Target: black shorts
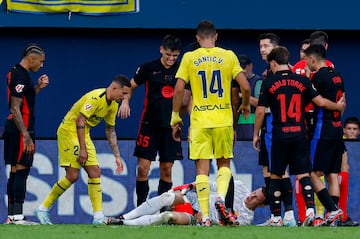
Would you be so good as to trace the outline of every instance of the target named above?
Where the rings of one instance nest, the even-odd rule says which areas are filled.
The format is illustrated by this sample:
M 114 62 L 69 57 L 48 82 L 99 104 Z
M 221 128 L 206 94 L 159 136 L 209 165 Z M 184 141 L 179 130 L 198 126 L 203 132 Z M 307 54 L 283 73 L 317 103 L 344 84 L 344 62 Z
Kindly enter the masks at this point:
M 266 112 L 264 120 L 264 124 L 261 130 L 260 141 L 261 139 L 260 146 L 260 150 L 259 155 L 258 164 L 264 167 L 265 166 L 269 166 L 269 163 L 271 155 L 272 134 L 272 118 L 273 120 L 272 114 Z
M 345 149 L 345 145 L 342 139 L 336 140 L 326 140 L 320 139 L 318 140 L 312 140 L 311 145 L 311 154 L 313 162 L 313 171 L 319 171 L 325 174 L 335 173 L 339 173 L 341 169 L 342 155 Z
M 3 134 L 4 142 L 4 156 L 5 164 L 14 166 L 17 164 L 19 164 L 30 167 L 33 165 L 34 154 L 28 154 L 24 152 L 24 145 L 23 138 L 12 119 L 6 122 L 5 129 Z M 30 136 L 35 144 L 35 137 L 34 132 L 29 132 Z
M 303 136 L 293 138 L 284 140 L 278 140 L 273 138 L 272 146 L 271 150 L 270 171 L 272 173 L 281 176 L 285 174 L 285 171 L 288 165 L 289 167 L 289 175 L 296 175 L 304 173 L 311 173 L 311 163 L 309 155 L 309 145 L 307 139 Z
M 263 131 L 262 129 L 261 133 L 260 142 L 260 150 L 258 156 L 258 165 L 263 166 L 269 166 L 269 153 L 267 149 L 267 145 L 271 145 L 271 141 L 269 142 L 268 143 L 268 138 L 266 135 L 265 130 Z
M 172 137 L 172 129 L 163 127 L 156 127 L 146 124 L 142 124 L 140 128 L 135 147 L 134 156 L 143 158 L 151 161 L 155 161 L 157 154 L 159 154 L 159 162 L 172 162 L 183 159 L 182 151 L 181 142 L 176 142 Z
M 308 140 L 311 140 L 313 138 L 316 126 L 317 117 L 315 113 L 313 111 L 311 112 L 306 112 L 305 114 L 305 118 L 307 133 Z

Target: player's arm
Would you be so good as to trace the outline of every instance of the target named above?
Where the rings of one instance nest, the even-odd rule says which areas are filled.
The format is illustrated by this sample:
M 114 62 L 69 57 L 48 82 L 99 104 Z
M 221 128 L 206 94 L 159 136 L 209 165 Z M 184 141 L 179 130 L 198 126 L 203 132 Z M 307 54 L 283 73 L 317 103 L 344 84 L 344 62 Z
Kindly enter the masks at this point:
M 253 147 L 258 151 L 260 151 L 260 130 L 264 120 L 265 112 L 265 106 L 258 106 L 256 107 L 255 116 L 254 130 L 253 137 Z
M 344 97 L 343 97 L 336 103 L 329 100 L 325 98 L 320 95 L 318 95 L 312 99 L 313 102 L 320 107 L 322 107 L 328 110 L 338 111 L 341 112 L 342 115 L 346 107 L 346 102 Z
M 80 113 L 77 118 L 76 121 L 77 136 L 78 138 L 80 148 L 79 153 L 79 155 L 77 161 L 82 165 L 84 165 L 86 162 L 88 158 L 87 149 L 86 151 L 85 132 L 85 127 L 86 117 L 82 114 Z
M 22 102 L 23 102 L 22 98 L 11 96 L 11 106 L 10 111 L 13 117 L 14 122 L 18 129 L 21 133 L 23 135 L 24 145 L 25 147 L 24 152 L 32 154 L 35 152 L 35 146 L 26 127 L 25 126 L 22 116 L 21 109 Z
M 128 118 L 130 116 L 131 110 L 129 105 L 130 99 L 133 93 L 133 92 L 138 85 L 136 83 L 133 77 L 130 81 L 131 86 L 130 91 L 130 92 L 127 98 L 123 99 L 119 108 L 118 113 L 118 117 L 122 118 L 123 119 Z
M 192 110 L 192 97 L 191 90 L 185 88 L 184 93 L 182 105 L 180 112 L 180 116 L 183 117 L 185 116 L 186 112 L 190 115 Z
M 115 126 L 113 126 L 106 124 L 106 128 L 105 132 L 108 142 L 113 153 L 115 157 L 115 162 L 117 166 L 116 171 L 116 173 L 120 173 L 123 172 L 123 164 L 118 145 L 117 136 L 115 128 Z
M 240 99 L 239 95 L 240 91 L 238 87 L 236 86 L 232 86 L 231 89 L 231 101 L 233 113 L 233 127 L 235 131 L 236 129 L 239 117 L 240 111 L 239 113 L 238 108 L 240 104 Z
M 242 98 L 242 103 L 239 108 L 238 111 L 242 113 L 243 115 L 246 120 L 250 113 L 250 85 L 248 81 L 244 72 L 244 70 L 237 75 L 236 80 L 240 86 Z
M 182 119 L 180 115 L 180 112 L 183 101 L 185 87 L 185 83 L 186 84 L 184 80 L 179 78 L 176 83 L 174 91 L 173 102 L 173 109 L 171 117 L 170 125 L 171 125 L 173 130 L 172 135 L 175 141 L 181 142 L 181 126 L 183 123 Z

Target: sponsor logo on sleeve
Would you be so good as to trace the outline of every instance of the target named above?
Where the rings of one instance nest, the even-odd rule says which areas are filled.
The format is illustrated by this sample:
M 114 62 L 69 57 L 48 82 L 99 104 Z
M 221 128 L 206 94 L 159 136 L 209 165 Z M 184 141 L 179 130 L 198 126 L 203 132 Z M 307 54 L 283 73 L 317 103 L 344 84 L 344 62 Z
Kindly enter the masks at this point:
M 24 85 L 23 84 L 19 84 L 15 86 L 16 93 L 17 92 L 19 93 L 23 91 L 24 87 Z

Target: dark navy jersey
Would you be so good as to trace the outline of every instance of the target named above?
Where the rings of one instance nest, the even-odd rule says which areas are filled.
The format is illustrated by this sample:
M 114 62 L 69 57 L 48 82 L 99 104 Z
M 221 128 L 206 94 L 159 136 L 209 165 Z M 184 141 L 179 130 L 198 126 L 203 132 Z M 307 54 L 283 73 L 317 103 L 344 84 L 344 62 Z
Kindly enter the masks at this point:
M 309 79 L 307 78 L 293 73 L 289 70 L 279 71 L 275 74 L 269 75 L 266 80 L 263 81 L 258 104 L 260 106 L 270 107 L 273 118 L 272 137 L 278 139 L 286 139 L 301 135 L 306 135 L 306 130 L 304 116 L 305 107 L 309 101 L 319 95 L 313 87 Z
M 331 67 L 324 67 L 319 69 L 312 77 L 312 81 L 317 90 L 319 94 L 328 99 L 336 103 L 342 96 L 344 91 L 344 83 L 342 77 L 338 71 Z M 317 117 L 315 133 L 314 137 L 324 139 L 342 139 L 343 131 L 342 123 L 341 118 L 341 113 L 337 111 L 333 111 L 322 108 L 316 107 L 315 110 Z
M 172 100 L 174 93 L 174 87 L 176 83 L 175 75 L 178 68 L 178 63 L 176 63 L 168 69 L 163 66 L 160 59 L 158 59 L 153 61 L 145 63 L 138 68 L 134 77 L 134 80 L 137 85 L 145 84 L 145 93 L 144 106 L 141 121 L 141 123 L 152 124 L 157 126 L 168 127 L 170 128 L 170 121 L 172 110 Z
M 17 97 L 22 99 L 22 104 L 20 109 L 24 123 L 24 124 L 28 131 L 34 131 L 34 127 L 35 121 L 34 117 L 35 113 L 35 98 L 36 94 L 34 86 L 32 81 L 29 75 L 28 71 L 19 64 L 17 64 L 8 72 L 7 77 L 7 84 L 8 102 L 9 110 L 11 107 L 11 97 Z M 12 120 L 12 116 L 11 113 L 8 117 L 8 120 Z

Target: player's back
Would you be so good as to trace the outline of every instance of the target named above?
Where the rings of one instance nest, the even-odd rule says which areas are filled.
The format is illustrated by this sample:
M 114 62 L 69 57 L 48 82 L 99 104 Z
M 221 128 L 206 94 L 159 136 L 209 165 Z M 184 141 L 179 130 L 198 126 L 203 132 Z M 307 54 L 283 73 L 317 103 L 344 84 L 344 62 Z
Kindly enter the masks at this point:
M 242 71 L 237 58 L 232 51 L 223 49 L 218 47 L 213 48 L 200 48 L 194 51 L 186 53 L 182 60 L 178 71 L 175 77 L 183 79 L 186 83 L 190 82 L 193 99 L 193 105 L 191 117 L 191 123 L 192 127 L 201 128 L 208 128 L 228 126 L 232 125 L 231 89 L 231 81 Z M 217 117 L 213 117 L 215 113 Z
M 314 85 L 318 91 L 320 95 L 336 103 L 342 96 L 344 91 L 344 84 L 343 79 L 339 72 L 334 69 L 330 67 L 323 67 L 318 70 L 314 75 L 312 81 Z M 316 108 L 316 111 L 318 123 L 316 124 L 321 125 L 321 138 L 326 139 L 338 139 L 342 137 L 342 130 L 341 113 L 337 111 L 333 111 L 322 108 Z
M 269 103 L 273 117 L 273 137 L 282 138 L 286 139 L 287 138 L 299 136 L 299 135 L 304 136 L 306 132 L 304 117 L 305 111 L 305 106 L 315 94 L 310 94 L 309 91 L 311 84 L 308 78 L 293 73 L 289 70 L 279 71 L 275 74 L 268 77 L 268 79 L 263 82 L 264 86 L 261 93 L 265 95 L 260 98 L 259 105 L 265 106 Z

